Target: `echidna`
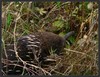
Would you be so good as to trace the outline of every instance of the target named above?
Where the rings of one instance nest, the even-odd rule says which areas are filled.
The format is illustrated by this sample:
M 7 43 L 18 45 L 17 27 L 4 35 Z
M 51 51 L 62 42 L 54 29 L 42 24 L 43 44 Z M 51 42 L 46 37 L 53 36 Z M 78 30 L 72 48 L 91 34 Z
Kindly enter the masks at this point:
M 65 43 L 68 38 L 69 37 L 74 34 L 74 31 L 72 31 L 68 33 L 63 37 L 60 36 L 51 32 L 38 32 L 28 35 L 20 37 L 17 42 L 17 49 L 18 55 L 22 60 L 32 64 L 38 65 L 37 64 L 42 62 L 43 60 L 44 62 L 45 56 L 46 58 L 49 54 L 50 56 L 50 51 L 51 49 L 56 50 L 55 53 L 59 55 L 64 47 L 65 47 Z M 12 47 L 8 46 L 7 47 L 6 55 L 3 51 L 3 56 L 2 61 L 3 69 L 2 69 L 4 73 L 4 74 L 11 75 L 19 75 L 23 74 L 23 69 L 25 73 L 28 74 L 33 74 L 37 75 L 41 73 L 37 73 L 38 71 L 38 69 L 36 73 L 31 71 L 31 72 L 28 71 L 33 70 L 35 69 L 33 68 L 29 67 L 31 66 L 26 66 L 22 63 L 24 62 L 19 61 L 17 57 L 16 56 L 14 49 L 14 45 L 10 46 Z M 26 68 L 23 67 L 25 66 Z M 27 68 L 29 69 L 26 69 Z
M 74 31 L 72 31 L 68 33 L 63 37 L 60 36 L 51 32 L 37 32 L 29 35 L 23 36 L 18 39 L 18 45 L 17 43 L 18 49 L 18 53 L 21 58 L 25 60 L 26 60 L 25 56 L 26 58 L 27 56 L 27 60 L 29 58 L 33 59 L 37 61 L 39 60 L 39 61 L 43 60 L 46 56 L 50 55 L 50 51 L 51 49 L 55 50 L 55 53 L 58 54 L 61 52 L 61 51 L 65 46 L 66 39 L 68 39 L 68 37 L 74 34 Z

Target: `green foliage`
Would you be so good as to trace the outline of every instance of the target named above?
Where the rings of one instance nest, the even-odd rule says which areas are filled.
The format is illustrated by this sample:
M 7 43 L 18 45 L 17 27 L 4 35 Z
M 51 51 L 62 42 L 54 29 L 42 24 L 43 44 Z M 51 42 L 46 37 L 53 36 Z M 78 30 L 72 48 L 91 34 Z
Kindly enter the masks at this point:
M 62 32 L 60 32 L 59 35 L 63 37 L 66 33 Z
M 56 3 L 58 8 L 62 7 L 61 6 L 61 2 L 58 2 Z
M 69 39 L 71 43 L 74 43 L 75 41 L 75 37 L 74 36 L 70 36 Z
M 45 14 L 47 11 L 44 10 L 44 8 L 39 8 L 37 7 L 36 9 L 39 13 L 41 15 Z
M 68 21 L 65 23 L 64 29 L 65 28 L 67 32 L 70 30 L 70 25 Z
M 12 19 L 10 12 L 8 12 L 7 17 L 6 28 L 6 29 L 10 27 Z
M 57 30 L 61 30 L 59 29 L 63 28 L 64 24 L 64 21 L 60 20 L 55 21 L 53 22 L 53 26 L 57 28 Z
M 91 12 L 92 11 L 88 9 L 88 4 L 91 2 L 85 2 L 84 5 L 84 9 L 87 13 L 87 14 Z

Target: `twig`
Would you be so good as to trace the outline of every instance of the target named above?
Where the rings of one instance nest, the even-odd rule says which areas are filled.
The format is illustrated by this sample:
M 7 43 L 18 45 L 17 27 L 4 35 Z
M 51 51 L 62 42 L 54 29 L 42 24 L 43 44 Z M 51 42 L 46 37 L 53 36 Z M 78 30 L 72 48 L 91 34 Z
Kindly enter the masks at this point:
M 5 43 L 2 37 L 3 47 L 6 58 L 8 58 L 6 51 L 7 52 L 6 50 Z
M 90 55 L 88 55 L 85 53 L 73 50 L 72 50 L 65 48 L 66 51 L 69 51 L 77 53 L 84 55 L 85 55 L 92 58 Z M 97 60 L 93 58 L 93 59 L 97 61 Z

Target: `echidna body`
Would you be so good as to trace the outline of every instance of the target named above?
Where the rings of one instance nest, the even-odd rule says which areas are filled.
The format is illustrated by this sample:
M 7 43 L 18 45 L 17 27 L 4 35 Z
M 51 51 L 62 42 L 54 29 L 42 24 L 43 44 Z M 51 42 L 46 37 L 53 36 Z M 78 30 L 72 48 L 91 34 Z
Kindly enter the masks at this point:
M 61 50 L 65 47 L 65 42 L 68 37 L 74 33 L 73 31 L 71 32 L 69 32 L 69 33 L 64 36 L 66 37 L 62 37 L 58 35 L 51 32 L 37 32 L 33 34 L 20 37 L 18 41 L 18 46 L 17 44 L 18 48 L 18 52 L 20 57 L 21 55 L 21 58 L 25 60 L 26 58 L 25 57 L 29 58 L 34 59 L 37 61 L 40 59 L 41 60 L 47 56 L 50 55 L 50 51 L 51 49 L 55 50 L 55 53 L 58 54 L 62 51 Z

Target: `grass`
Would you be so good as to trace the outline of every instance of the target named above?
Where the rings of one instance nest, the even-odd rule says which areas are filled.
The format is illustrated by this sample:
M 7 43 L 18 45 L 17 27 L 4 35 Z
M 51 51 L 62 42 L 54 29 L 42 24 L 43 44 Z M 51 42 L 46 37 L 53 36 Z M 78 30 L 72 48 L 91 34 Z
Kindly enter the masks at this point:
M 98 64 L 97 66 L 98 58 L 98 3 L 94 2 L 92 2 L 93 4 L 89 5 L 90 2 L 43 2 L 45 3 L 39 2 L 2 2 L 2 40 L 3 44 L 2 45 L 3 49 L 5 52 L 5 54 L 7 50 L 6 47 L 7 44 L 14 44 L 14 49 L 16 52 L 16 48 L 17 38 L 21 37 L 21 36 L 29 34 L 35 32 L 42 31 L 46 31 L 55 32 L 53 33 L 64 35 L 68 32 L 72 30 L 76 31 L 75 35 L 68 39 L 72 42 L 72 45 L 66 45 L 63 56 L 58 57 L 54 57 L 55 61 L 56 59 L 56 64 L 52 66 L 49 65 L 48 68 L 43 68 L 27 63 L 19 58 L 23 63 L 33 67 L 38 68 L 46 75 L 46 73 L 49 75 L 55 74 L 62 75 L 68 75 L 66 76 L 73 75 L 77 76 L 82 75 L 94 75 L 94 76 L 98 75 Z M 92 7 L 92 6 L 93 5 L 93 8 L 88 8 L 89 6 Z M 18 57 L 17 53 L 16 54 Z M 4 75 L 4 70 L 3 73 Z

